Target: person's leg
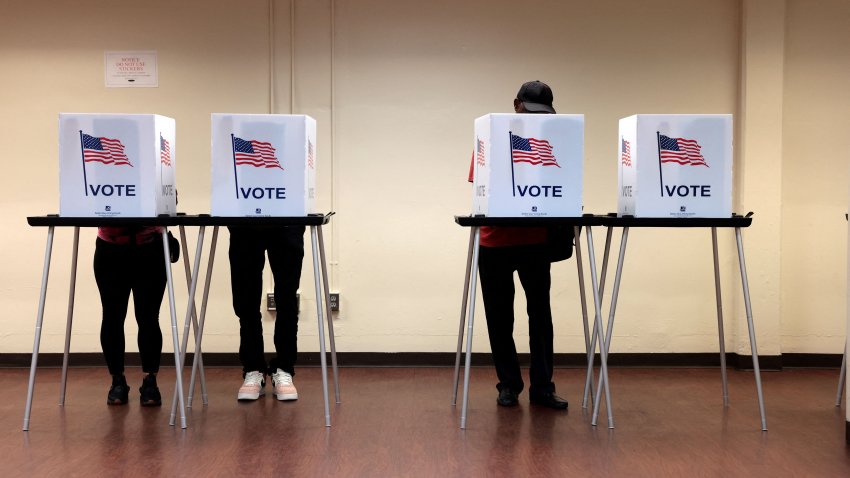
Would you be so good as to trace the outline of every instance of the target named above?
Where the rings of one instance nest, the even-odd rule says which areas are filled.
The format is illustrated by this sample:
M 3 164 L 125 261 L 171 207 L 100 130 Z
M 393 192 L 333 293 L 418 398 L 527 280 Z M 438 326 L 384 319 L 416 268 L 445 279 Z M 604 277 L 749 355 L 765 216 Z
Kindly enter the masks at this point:
M 276 354 L 275 358 L 271 360 L 269 373 L 273 374 L 278 368 L 293 376 L 297 354 L 298 306 L 297 292 L 300 281 L 304 252 L 304 236 L 305 228 L 301 226 L 279 228 L 270 233 L 267 239 L 266 247 L 268 252 L 269 263 L 274 279 L 274 295 L 277 308 L 275 324 L 274 339 Z
M 135 247 L 134 267 L 126 272 L 132 279 L 135 317 L 138 325 L 138 345 L 143 373 L 157 373 L 159 369 L 163 340 L 159 320 L 159 313 L 162 303 L 167 280 L 164 263 L 162 242 L 158 241 Z
M 142 406 L 161 406 L 161 396 L 155 379 L 160 366 L 163 339 L 159 321 L 159 314 L 167 281 L 164 263 L 162 243 L 158 240 L 154 242 L 136 247 L 134 260 L 135 264 L 130 273 L 133 278 L 132 288 L 133 292 L 135 316 L 138 327 L 138 344 L 143 372 L 148 375 L 144 377 L 140 390 L 140 401 Z
M 518 274 L 526 296 L 527 308 L 529 319 L 529 340 L 531 360 L 530 371 L 530 383 L 529 394 L 535 396 L 555 392 L 555 387 L 552 382 L 553 370 L 553 328 L 550 304 L 550 263 L 544 254 L 533 247 L 527 247 L 524 251 L 518 267 Z
M 258 237 L 259 233 L 253 229 L 245 229 L 232 227 L 230 231 L 230 244 L 229 251 L 232 297 L 233 309 L 240 322 L 240 338 L 239 357 L 242 364 L 244 373 L 255 371 L 265 373 L 267 368 L 264 356 L 264 347 L 260 309 L 262 297 L 262 273 L 265 261 L 263 244 Z
M 479 254 L 479 274 L 492 355 L 499 381 L 497 388 L 501 391 L 506 387 L 516 394 L 520 393 L 524 387 L 513 337 L 514 313 L 513 307 L 515 291 L 513 273 L 514 269 L 511 248 L 491 247 L 481 247 Z
M 112 378 L 112 385 L 108 391 L 107 404 L 122 404 L 127 403 L 129 389 L 124 376 L 124 360 L 125 342 L 123 325 L 126 316 L 131 285 L 127 279 L 127 256 L 123 246 L 112 244 L 97 238 L 93 264 L 95 277 L 103 309 L 100 336 L 100 340 L 104 358 Z
M 104 357 L 111 375 L 122 375 L 124 371 L 124 357 L 125 343 L 123 326 L 127 311 L 130 291 L 130 284 L 127 271 L 128 259 L 124 246 L 111 244 L 101 239 L 97 239 L 94 257 L 94 272 L 103 310 L 100 339 Z

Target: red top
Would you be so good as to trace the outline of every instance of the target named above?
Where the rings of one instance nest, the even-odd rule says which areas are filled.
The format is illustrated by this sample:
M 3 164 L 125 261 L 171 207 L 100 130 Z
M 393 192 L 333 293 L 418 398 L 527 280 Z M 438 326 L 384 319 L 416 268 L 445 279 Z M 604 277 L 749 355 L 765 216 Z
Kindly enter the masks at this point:
M 156 240 L 163 230 L 158 226 L 149 226 L 145 227 L 98 227 L 98 238 L 110 243 L 123 245 L 128 244 L 134 244 L 138 245 L 151 243 Z
M 482 226 L 480 229 L 480 245 L 487 247 L 499 247 L 544 244 L 547 239 L 547 233 L 545 228 L 541 227 L 501 227 Z M 468 181 L 473 183 L 474 177 L 474 152 L 471 159 Z

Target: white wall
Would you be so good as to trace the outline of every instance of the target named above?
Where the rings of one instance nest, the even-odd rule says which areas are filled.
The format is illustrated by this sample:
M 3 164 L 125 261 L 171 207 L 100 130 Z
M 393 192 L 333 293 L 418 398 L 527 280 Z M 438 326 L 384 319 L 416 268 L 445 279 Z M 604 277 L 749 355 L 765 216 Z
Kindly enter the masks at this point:
M 741 137 L 772 138 L 776 129 L 762 125 L 756 110 L 781 97 L 782 169 L 766 186 L 781 202 L 781 210 L 759 217 L 744 238 L 782 235 L 768 249 L 747 241 L 755 317 L 763 353 L 794 351 L 838 352 L 844 332 L 835 318 L 844 317 L 844 233 L 840 219 L 846 205 L 847 158 L 837 150 L 822 150 L 820 171 L 803 171 L 798 152 L 806 153 L 806 135 L 822 131 L 834 139 L 847 129 L 839 78 L 847 74 L 846 4 L 840 0 L 824 1 L 816 12 L 794 0 L 763 28 L 744 21 L 746 8 L 770 9 L 769 0 L 532 1 L 301 0 L 200 1 L 127 3 L 87 0 L 68 3 L 4 0 L 0 31 L 0 143 L 26 146 L 7 149 L 8 173 L 0 176 L 0 216 L 6 253 L 0 288 L 0 353 L 30 351 L 46 231 L 27 227 L 23 217 L 57 211 L 57 114 L 66 111 L 159 113 L 177 118 L 179 209 L 194 214 L 209 208 L 209 116 L 210 112 L 305 113 L 319 120 L 320 208 L 339 212 L 326 234 L 331 258 L 332 288 L 342 293 L 342 309 L 336 319 L 339 351 L 449 351 L 454 350 L 468 232 L 452 223 L 452 215 L 469 212 L 471 195 L 467 177 L 473 118 L 491 112 L 508 112 L 520 83 L 537 78 L 552 85 L 558 112 L 586 114 L 585 211 L 604 214 L 616 208 L 617 119 L 636 113 L 735 113 Z M 631 231 L 613 351 L 625 352 L 702 352 L 717 350 L 710 235 L 706 231 Z M 226 234 L 221 233 L 205 342 L 207 352 L 236 351 L 239 332 L 230 305 Z M 153 89 L 108 89 L 103 86 L 103 50 L 158 50 L 161 87 Z M 573 260 L 553 266 L 557 353 L 583 351 L 575 264 Z M 91 271 L 94 230 L 83 230 L 73 351 L 98 351 L 99 302 Z M 42 351 L 62 351 L 70 230 L 58 231 Z M 733 238 L 721 230 L 723 280 L 731 348 L 746 351 Z M 738 211 L 746 212 L 759 203 L 757 166 L 766 161 L 739 147 L 736 169 Z M 302 286 L 301 350 L 317 350 L 309 261 Z M 762 72 L 778 93 L 761 100 L 754 95 L 756 72 Z M 475 351 L 489 351 L 484 320 L 478 320 Z M 817 185 L 819 176 L 833 185 L 802 197 L 803 184 Z M 816 230 L 806 216 L 809 200 L 820 205 Z M 761 57 L 779 54 L 780 68 L 760 66 Z M 808 68 L 815 48 L 827 74 Z M 517 323 L 517 342 L 524 351 L 528 326 Z M 808 118 L 804 129 L 789 128 L 790 118 Z M 823 272 L 831 284 L 817 286 L 813 278 Z M 817 235 L 817 248 L 806 248 L 812 238 L 800 229 Z M 822 102 L 806 101 L 813 86 Z M 599 261 L 604 231 L 597 230 Z M 515 308 L 522 315 L 524 300 L 519 297 Z M 763 53 L 757 39 L 773 47 Z
M 3 112 L 0 142 L 14 146 L 4 158 L 8 168 L 1 180 L 4 272 L 0 277 L 0 302 L 2 306 L 0 348 L 3 352 L 23 352 L 31 349 L 46 230 L 26 227 L 25 216 L 58 212 L 58 169 L 57 142 L 58 112 L 130 112 L 163 114 L 177 119 L 178 144 L 177 161 L 180 210 L 194 212 L 209 209 L 209 133 L 211 112 L 267 112 L 269 108 L 268 7 L 265 1 L 146 2 L 142 4 L 88 0 L 73 2 L 28 2 L 4 0 L 0 22 L 0 104 Z M 82 230 L 73 351 L 99 351 L 100 304 L 91 268 L 95 231 Z M 43 336 L 43 351 L 62 351 L 69 271 L 71 229 L 58 231 Z M 159 59 L 159 88 L 104 88 L 103 57 L 104 50 L 141 50 L 157 50 Z M 211 317 L 208 340 L 212 351 L 220 335 L 229 348 L 238 330 L 229 316 L 229 286 L 224 235 L 210 310 L 222 313 Z M 167 334 L 168 310 L 164 305 L 161 316 Z M 128 333 L 136 331 L 132 317 L 127 323 Z M 178 281 L 185 281 L 181 271 L 176 271 Z
M 817 2 L 818 8 L 803 0 L 788 1 L 783 128 L 782 233 L 782 350 L 788 352 L 840 352 L 844 344 L 846 308 L 846 272 L 842 267 L 846 262 L 847 227 L 844 216 L 847 212 L 848 176 L 850 169 L 850 154 L 845 144 L 850 128 L 848 117 L 850 110 L 850 3 L 842 0 L 822 0 Z

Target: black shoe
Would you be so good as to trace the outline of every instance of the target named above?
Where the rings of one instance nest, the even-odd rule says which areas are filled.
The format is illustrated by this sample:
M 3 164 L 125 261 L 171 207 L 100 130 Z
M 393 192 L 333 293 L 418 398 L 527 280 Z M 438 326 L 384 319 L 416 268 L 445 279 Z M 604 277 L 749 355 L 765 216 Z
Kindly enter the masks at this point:
M 113 376 L 113 381 L 108 393 L 107 402 L 108 405 L 122 405 L 128 402 L 129 387 L 124 376 L 125 375 Z
M 530 395 L 530 402 L 534 404 L 543 406 L 554 409 L 562 410 L 568 408 L 568 401 L 558 396 L 553 392 L 546 393 L 537 395 Z
M 501 406 L 507 407 L 514 406 L 518 405 L 518 394 L 514 393 L 510 388 L 504 387 L 499 391 L 499 394 L 497 400 L 497 404 Z
M 144 377 L 140 390 L 140 402 L 141 406 L 161 406 L 162 402 L 160 392 L 157 386 L 156 377 L 154 374 L 149 374 Z

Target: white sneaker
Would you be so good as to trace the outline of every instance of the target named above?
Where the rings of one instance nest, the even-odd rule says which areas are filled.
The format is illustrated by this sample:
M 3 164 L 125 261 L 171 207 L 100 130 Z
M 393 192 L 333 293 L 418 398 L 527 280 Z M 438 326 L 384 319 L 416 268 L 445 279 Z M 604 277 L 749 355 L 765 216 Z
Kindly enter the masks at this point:
M 278 400 L 298 400 L 298 394 L 293 382 L 292 376 L 289 373 L 285 372 L 278 368 L 272 376 L 275 395 Z
M 247 372 L 243 383 L 238 392 L 237 400 L 256 400 L 265 394 L 265 378 L 263 373 L 258 371 Z

